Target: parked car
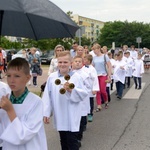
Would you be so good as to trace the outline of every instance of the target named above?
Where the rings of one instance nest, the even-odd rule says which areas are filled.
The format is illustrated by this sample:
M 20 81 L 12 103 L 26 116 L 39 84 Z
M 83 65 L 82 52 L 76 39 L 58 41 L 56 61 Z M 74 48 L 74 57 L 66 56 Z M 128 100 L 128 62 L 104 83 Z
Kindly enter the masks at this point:
M 10 53 L 16 54 L 17 52 L 17 50 L 15 49 L 5 49 L 6 55 L 8 52 L 12 52 Z
M 54 54 L 54 50 L 50 50 L 45 53 L 42 53 L 44 54 L 40 57 L 41 59 L 41 64 L 45 64 L 49 65 L 50 64 L 52 57 L 53 59 Z
M 24 49 L 22 49 L 20 50 L 16 53 L 16 54 L 12 56 L 12 59 L 19 57 L 22 57 L 22 51 Z M 41 57 L 42 55 L 42 51 L 41 50 L 37 48 L 37 52 L 38 50 Z M 23 48 L 27 51 L 29 48 Z

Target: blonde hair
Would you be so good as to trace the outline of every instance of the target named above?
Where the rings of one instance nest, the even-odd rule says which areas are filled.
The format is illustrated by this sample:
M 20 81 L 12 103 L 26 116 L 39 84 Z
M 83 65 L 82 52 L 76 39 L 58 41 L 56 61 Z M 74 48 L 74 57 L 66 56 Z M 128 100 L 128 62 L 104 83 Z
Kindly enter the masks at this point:
M 63 51 L 65 50 L 64 46 L 63 46 L 59 44 L 60 45 L 56 45 L 54 49 L 54 58 L 58 57 L 56 53 L 56 51 L 58 48 L 62 48 L 62 52 Z
M 93 49 L 101 49 L 101 45 L 97 43 L 96 42 L 93 46 Z
M 72 59 L 74 60 L 78 58 L 82 59 L 82 57 L 80 56 L 76 56 Z
M 85 54 L 84 49 L 84 47 L 80 45 L 77 47 L 76 54 L 76 56 L 78 51 L 80 48 L 84 51 L 83 52 L 81 57 L 83 58 Z
M 31 49 L 30 47 L 30 52 L 32 50 L 36 52 L 38 50 L 34 47 L 32 47 Z
M 91 64 L 93 60 L 93 56 L 89 54 L 85 55 L 84 58 L 85 58 L 89 61 L 90 61 Z
M 72 59 L 72 58 L 70 54 L 70 51 L 63 51 L 59 53 L 57 57 L 59 58 L 60 57 L 68 56 L 71 61 Z

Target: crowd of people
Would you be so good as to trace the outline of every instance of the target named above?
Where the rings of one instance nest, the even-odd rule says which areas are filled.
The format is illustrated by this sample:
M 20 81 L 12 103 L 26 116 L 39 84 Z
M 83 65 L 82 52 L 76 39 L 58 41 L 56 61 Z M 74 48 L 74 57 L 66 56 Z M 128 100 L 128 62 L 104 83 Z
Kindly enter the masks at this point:
M 109 109 L 111 99 L 110 92 L 116 85 L 116 98 L 121 101 L 124 88 L 130 88 L 131 84 L 131 79 L 133 78 L 135 89 L 142 90 L 142 75 L 149 66 L 149 64 L 145 63 L 145 56 L 150 55 L 150 52 L 147 50 L 144 55 L 140 52 L 136 50 L 133 44 L 130 49 L 125 45 L 117 51 L 108 51 L 107 46 L 100 47 L 102 46 L 97 43 L 93 44 L 90 51 L 88 45 L 82 46 L 75 42 L 74 42 L 70 51 L 65 49 L 62 45 L 56 45 L 54 52 L 54 57 L 51 61 L 48 73 L 48 77 L 44 91 L 41 98 L 28 90 L 27 84 L 31 84 L 31 76 L 32 78 L 32 83 L 36 88 L 37 84 L 37 78 L 39 74 L 39 69 L 41 64 L 40 57 L 36 52 L 36 48 L 31 48 L 28 53 L 28 54 L 24 52 L 22 58 L 14 58 L 7 64 L 7 59 L 0 46 L 0 73 L 4 72 L 7 76 L 7 84 L 0 81 L 0 144 L 2 144 L 4 149 L 15 149 L 28 150 L 32 149 L 41 150 L 48 150 L 44 127 L 44 123 L 49 125 L 52 115 L 55 129 L 59 132 L 61 148 L 63 150 L 78 150 L 81 146 L 81 141 L 88 122 L 92 122 L 94 112 L 98 112 L 103 109 Z M 8 65 L 5 69 L 4 64 Z

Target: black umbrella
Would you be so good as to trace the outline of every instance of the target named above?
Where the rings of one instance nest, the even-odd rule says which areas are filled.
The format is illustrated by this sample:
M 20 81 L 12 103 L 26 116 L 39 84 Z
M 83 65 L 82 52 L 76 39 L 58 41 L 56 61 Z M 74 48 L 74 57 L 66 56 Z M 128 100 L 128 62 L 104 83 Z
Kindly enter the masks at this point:
M 6 36 L 10 36 L 23 37 L 34 39 L 36 40 L 50 38 L 58 38 L 69 37 L 73 37 L 78 27 L 75 22 L 72 21 L 69 16 L 68 16 L 58 7 L 54 4 L 48 0 L 0 0 L 0 35 Z

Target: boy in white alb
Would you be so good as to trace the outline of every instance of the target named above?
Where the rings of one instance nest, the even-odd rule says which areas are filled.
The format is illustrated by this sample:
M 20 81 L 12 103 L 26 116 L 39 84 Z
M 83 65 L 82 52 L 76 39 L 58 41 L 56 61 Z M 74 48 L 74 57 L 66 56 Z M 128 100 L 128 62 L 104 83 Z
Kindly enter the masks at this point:
M 6 95 L 2 96 L 0 103 L 0 108 L 1 106 L 0 113 L 0 142 L 3 142 L 3 150 L 42 150 L 47 150 L 47 144 L 43 121 L 43 105 L 40 97 L 28 91 L 29 90 L 25 87 L 30 78 L 30 71 L 28 62 L 23 58 L 18 57 L 10 61 L 7 68 L 7 82 L 12 92 L 11 92 L 10 96 Z
M 119 51 L 117 55 L 117 60 L 115 65 L 114 66 L 114 72 L 113 77 L 115 84 L 116 82 L 117 97 L 119 99 L 121 99 L 122 98 L 124 86 L 125 80 L 126 71 L 127 67 L 127 63 L 124 61 L 123 56 L 123 52 L 121 51 Z
M 90 113 L 88 113 L 88 121 L 91 122 L 93 121 L 93 117 L 94 105 L 94 97 L 96 97 L 97 90 L 98 92 L 99 90 L 99 85 L 97 75 L 96 69 L 92 66 L 92 62 L 93 58 L 92 55 L 88 54 L 84 56 L 84 65 L 82 69 L 87 73 L 89 77 L 89 81 L 91 86 L 91 90 L 89 94 L 90 108 Z
M 81 103 L 82 105 L 81 120 L 80 124 L 80 128 L 78 136 L 78 139 L 80 142 L 83 136 L 83 132 L 86 128 L 87 122 L 87 116 L 90 111 L 89 95 L 89 92 L 91 92 L 91 86 L 92 86 L 89 81 L 89 77 L 87 73 L 84 71 L 82 67 L 83 67 L 83 61 L 82 57 L 78 56 L 75 56 L 73 59 L 72 67 L 73 71 L 74 72 L 78 73 L 82 79 L 83 81 L 84 86 L 84 90 L 88 92 L 88 94 Z
M 125 83 L 125 88 L 127 84 L 127 88 L 131 87 L 130 86 L 130 82 L 132 75 L 132 69 L 134 60 L 133 62 L 133 60 L 130 56 L 130 51 L 127 50 L 124 54 L 124 56 L 126 59 L 125 60 L 127 64 L 126 76 Z
M 51 73 L 47 80 L 47 82 L 43 95 L 42 100 L 44 104 L 44 121 L 47 125 L 49 123 L 49 119 L 52 114 L 53 114 L 54 120 L 54 126 L 59 133 L 60 137 L 61 146 L 62 150 L 79 150 L 79 145 L 78 140 L 77 138 L 80 124 L 81 116 L 81 101 L 88 95 L 87 91 L 85 91 L 83 86 L 83 82 L 79 74 L 75 73 L 70 70 L 72 59 L 69 51 L 64 51 L 59 53 L 58 60 L 58 71 Z M 67 75 L 71 76 L 70 77 L 70 80 L 67 81 L 64 77 Z M 70 87 L 70 83 L 72 83 L 75 85 L 73 90 Z M 64 93 L 65 94 L 61 94 L 63 90 Z
M 138 53 L 135 49 L 135 46 L 133 45 L 131 45 L 130 56 L 133 60 L 136 60 L 138 57 Z
M 113 90 L 113 86 L 114 80 L 113 79 L 114 67 L 116 60 L 111 56 L 113 56 L 111 52 L 109 52 L 107 53 L 110 60 L 110 62 L 112 67 L 111 80 L 110 86 L 110 90 Z M 109 98 L 108 99 L 109 101 Z
M 144 72 L 144 64 L 142 58 L 142 54 L 140 53 L 138 53 L 138 60 L 137 58 L 134 62 L 133 69 L 133 73 L 132 73 L 135 85 L 135 89 L 141 89 L 142 87 L 141 83 L 142 85 L 142 75 Z

